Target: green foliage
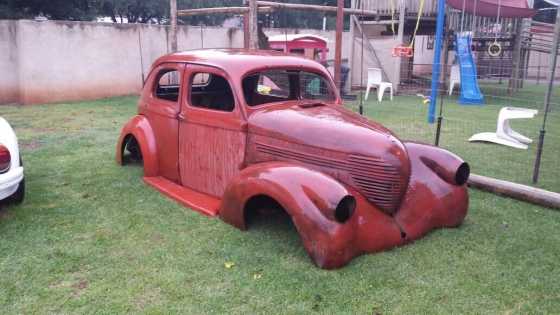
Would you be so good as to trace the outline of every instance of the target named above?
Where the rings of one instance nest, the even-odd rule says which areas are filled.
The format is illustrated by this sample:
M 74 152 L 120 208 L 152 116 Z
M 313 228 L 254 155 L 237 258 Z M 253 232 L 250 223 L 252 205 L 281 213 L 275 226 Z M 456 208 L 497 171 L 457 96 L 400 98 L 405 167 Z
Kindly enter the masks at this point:
M 169 17 L 169 2 L 165 0 L 112 0 L 108 1 L 101 1 L 100 13 L 106 16 L 110 16 L 114 22 L 122 22 L 124 18 L 130 23 L 147 23 L 151 21 L 156 21 L 159 25 L 163 19 Z
M 152 22 L 167 24 L 169 19 L 169 0 L 53 0 L 49 1 L 37 0 L 0 0 L 0 19 L 10 19 L 33 18 L 39 15 L 55 20 L 92 20 L 100 16 L 109 16 L 114 22 L 147 23 Z M 321 29 L 323 24 L 323 17 L 327 16 L 327 29 L 335 29 L 335 15 L 311 11 L 295 10 L 278 10 L 272 13 L 259 15 L 259 24 L 266 27 L 306 28 Z M 244 6 L 244 0 L 208 0 L 204 1 L 178 0 L 178 9 L 183 9 L 230 6 Z M 183 17 L 179 19 L 180 23 L 190 25 L 206 25 L 211 26 L 222 25 L 225 20 L 233 16 L 229 14 L 209 14 L 205 15 Z M 282 2 L 322 5 L 336 6 L 336 0 L 288 0 Z M 345 0 L 345 6 L 350 8 L 350 0 Z M 345 20 L 346 29 L 348 27 L 348 16 Z
M 92 0 L 52 0 L 48 1 L 38 0 L 0 0 L 0 19 L 8 19 L 32 18 L 39 15 L 43 15 L 50 19 L 59 20 L 92 20 L 98 15 L 97 7 L 98 1 Z

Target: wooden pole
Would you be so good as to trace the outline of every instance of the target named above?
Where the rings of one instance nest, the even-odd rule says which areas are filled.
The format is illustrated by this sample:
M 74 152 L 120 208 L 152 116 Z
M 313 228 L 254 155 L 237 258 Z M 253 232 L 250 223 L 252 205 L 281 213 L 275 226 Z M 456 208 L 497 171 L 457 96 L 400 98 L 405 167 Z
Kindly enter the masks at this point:
M 404 34 L 405 22 L 406 5 L 405 0 L 400 0 L 399 22 L 398 26 L 399 25 L 397 37 L 398 45 L 403 45 Z M 395 58 L 395 74 L 394 78 L 393 87 L 396 93 L 398 92 L 401 79 L 401 72 L 402 58 L 398 57 L 400 58 Z
M 249 49 L 258 49 L 258 8 L 257 1 L 255 0 L 248 0 L 249 8 L 248 18 L 249 20 Z
M 244 41 L 244 46 L 242 46 L 246 49 L 249 49 L 250 37 L 249 22 L 250 24 L 249 13 L 249 8 L 247 7 L 243 7 L 247 10 L 243 13 L 243 21 Z M 244 5 L 248 5 L 248 0 L 243 0 Z
M 338 7 L 330 6 L 313 5 L 305 4 L 284 3 L 280 2 L 262 1 L 257 1 L 259 6 L 265 6 L 275 8 L 305 10 L 325 12 L 335 13 L 338 14 Z M 343 8 L 343 14 L 355 15 L 366 16 L 375 16 L 379 13 L 377 11 L 365 10 L 358 9 L 352 8 Z
M 336 85 L 340 90 L 341 95 L 343 88 L 341 85 L 341 67 L 342 45 L 342 36 L 344 16 L 344 0 L 337 0 L 337 10 L 338 8 L 336 19 L 336 26 L 335 47 L 335 51 L 334 80 Z
M 354 65 L 355 43 L 355 31 L 354 20 L 355 16 L 351 14 L 350 19 L 350 35 L 351 51 L 348 60 L 348 65 L 350 69 L 348 76 L 350 91 L 352 90 L 353 82 L 353 74 Z M 356 4 L 355 1 L 357 0 L 351 0 L 351 8 L 355 8 Z
M 543 206 L 553 208 L 560 209 L 560 194 L 528 186 L 478 175 L 471 174 L 468 181 L 469 186 L 501 195 Z
M 170 35 L 170 48 L 171 52 L 175 52 L 178 50 L 177 35 L 177 0 L 170 0 L 170 22 L 171 26 Z

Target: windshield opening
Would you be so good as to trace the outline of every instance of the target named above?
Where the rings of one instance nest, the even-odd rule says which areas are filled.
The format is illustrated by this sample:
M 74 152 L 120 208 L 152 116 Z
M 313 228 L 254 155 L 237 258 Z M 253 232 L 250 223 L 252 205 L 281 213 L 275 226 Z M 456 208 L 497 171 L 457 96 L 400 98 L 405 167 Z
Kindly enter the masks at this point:
M 242 84 L 246 103 L 250 106 L 255 106 L 270 103 L 293 100 L 315 100 L 331 102 L 335 100 L 335 95 L 329 82 L 324 76 L 316 73 L 303 71 L 281 70 L 269 70 L 252 74 L 244 78 Z

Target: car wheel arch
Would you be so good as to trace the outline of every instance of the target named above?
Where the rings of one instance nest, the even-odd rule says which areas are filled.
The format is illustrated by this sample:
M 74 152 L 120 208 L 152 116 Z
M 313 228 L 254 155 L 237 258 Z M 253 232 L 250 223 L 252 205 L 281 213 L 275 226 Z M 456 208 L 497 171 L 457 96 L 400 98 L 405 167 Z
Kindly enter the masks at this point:
M 128 122 L 123 129 L 117 146 L 117 152 L 116 156 L 117 162 L 121 165 L 125 165 L 125 160 L 123 156 L 127 143 L 133 139 L 137 142 L 142 159 L 144 171 L 144 176 L 148 177 L 157 176 L 158 174 L 158 165 L 156 141 L 152 128 L 147 118 L 141 115 L 137 115 Z

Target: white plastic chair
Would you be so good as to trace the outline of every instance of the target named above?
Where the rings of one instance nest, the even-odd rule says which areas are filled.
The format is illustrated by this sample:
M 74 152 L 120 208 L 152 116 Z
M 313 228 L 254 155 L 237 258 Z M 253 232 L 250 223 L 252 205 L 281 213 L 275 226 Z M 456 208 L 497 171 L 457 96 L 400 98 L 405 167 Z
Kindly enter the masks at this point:
M 378 95 L 378 101 L 381 102 L 385 91 L 388 87 L 390 90 L 390 96 L 391 102 L 393 99 L 393 88 L 392 83 L 382 81 L 382 73 L 381 69 L 375 68 L 368 68 L 368 76 L 367 87 L 365 95 L 365 100 L 367 100 L 369 95 L 370 90 L 373 86 L 377 89 Z
M 450 80 L 449 89 L 449 93 L 450 97 L 453 93 L 454 88 L 457 83 L 460 87 L 461 82 L 460 71 L 459 65 L 456 64 L 451 67 Z
M 539 110 L 513 107 L 504 107 L 499 112 L 496 132 L 486 132 L 475 134 L 468 141 L 479 141 L 490 142 L 521 149 L 528 149 L 528 144 L 533 143 L 531 139 L 511 129 L 509 122 L 512 119 L 527 119 L 534 118 L 538 113 Z

